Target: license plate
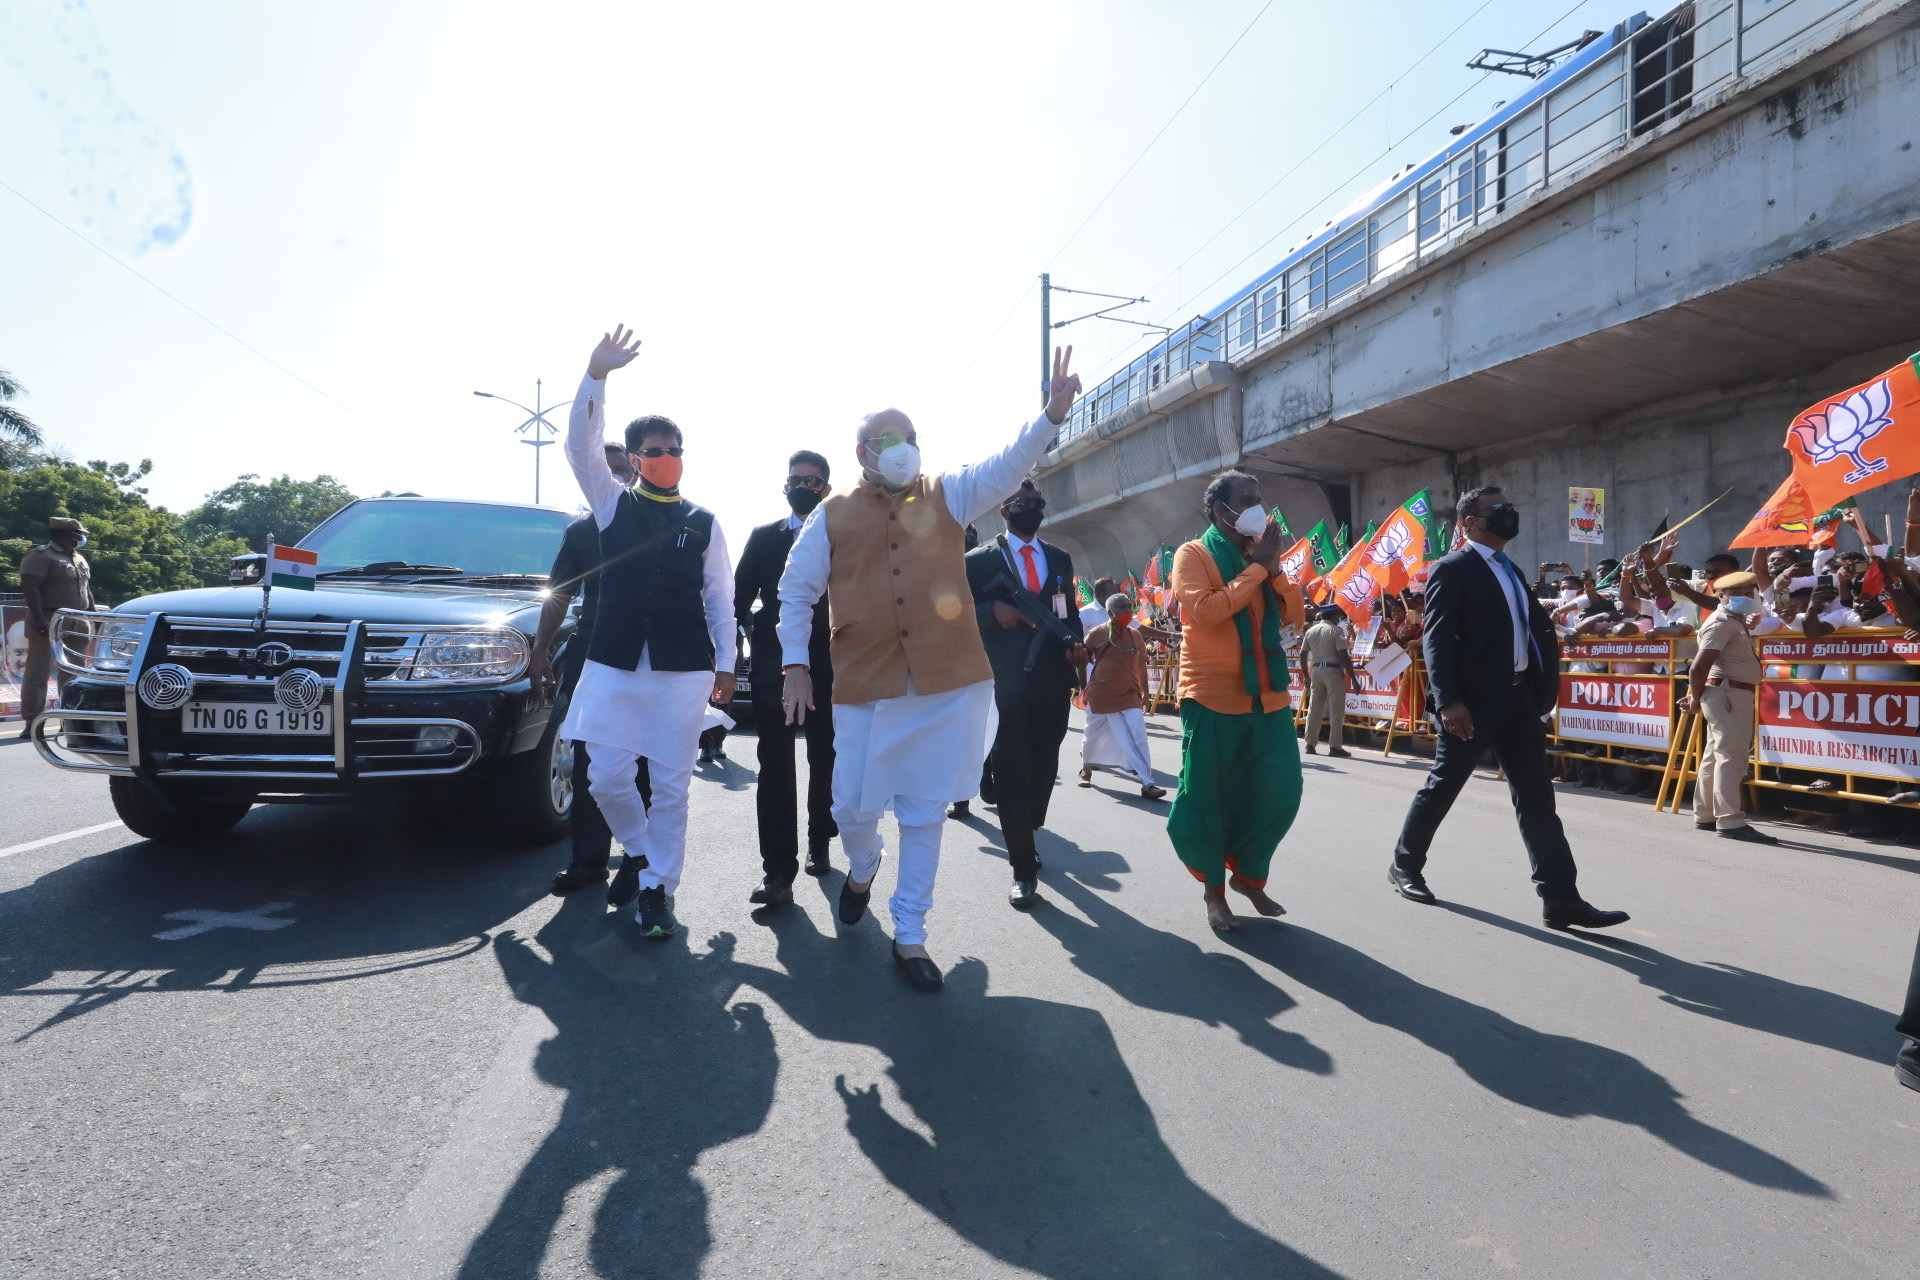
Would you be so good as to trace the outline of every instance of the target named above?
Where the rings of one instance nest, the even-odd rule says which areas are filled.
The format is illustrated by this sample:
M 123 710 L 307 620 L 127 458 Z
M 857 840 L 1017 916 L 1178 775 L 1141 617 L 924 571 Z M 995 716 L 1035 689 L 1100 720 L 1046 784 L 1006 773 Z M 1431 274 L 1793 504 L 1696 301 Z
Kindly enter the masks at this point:
M 186 704 L 182 714 L 182 729 L 190 733 L 268 735 L 326 735 L 332 732 L 331 708 L 323 705 L 307 711 L 291 711 L 273 704 L 193 701 Z

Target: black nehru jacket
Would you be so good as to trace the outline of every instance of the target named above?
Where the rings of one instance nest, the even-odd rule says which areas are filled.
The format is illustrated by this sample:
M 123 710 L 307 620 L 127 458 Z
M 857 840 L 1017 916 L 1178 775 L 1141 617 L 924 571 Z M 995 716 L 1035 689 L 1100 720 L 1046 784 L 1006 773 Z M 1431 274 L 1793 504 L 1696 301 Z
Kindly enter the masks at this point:
M 643 647 L 648 651 L 651 669 L 658 671 L 713 670 L 715 652 L 706 621 L 703 597 L 705 555 L 713 532 L 713 513 L 686 501 L 659 502 L 630 490 L 622 492 L 612 521 L 599 532 L 601 558 L 597 613 L 587 657 L 598 664 L 629 671 L 636 670 Z
M 737 622 L 751 637 L 754 674 L 762 678 L 778 673 L 782 667 L 781 651 L 776 632 L 780 616 L 779 585 L 797 530 L 791 529 L 786 517 L 752 529 L 735 569 L 735 609 Z M 829 608 L 815 608 L 809 645 L 811 665 L 818 669 L 827 665 L 831 633 Z
M 549 574 L 550 590 L 567 598 L 578 596 L 580 604 L 574 637 L 584 644 L 591 635 L 597 610 L 600 547 L 597 527 L 592 517 L 588 516 L 572 522 L 564 532 L 562 542 Z

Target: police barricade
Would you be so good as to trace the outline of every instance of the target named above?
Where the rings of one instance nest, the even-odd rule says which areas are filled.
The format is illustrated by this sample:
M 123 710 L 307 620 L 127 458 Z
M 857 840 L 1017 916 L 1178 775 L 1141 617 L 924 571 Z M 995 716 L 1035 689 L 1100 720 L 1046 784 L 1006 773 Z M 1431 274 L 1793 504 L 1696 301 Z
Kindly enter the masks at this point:
M 1549 753 L 1560 757 L 1669 774 L 1675 736 L 1675 713 L 1690 659 L 1676 652 L 1676 645 L 1690 642 L 1664 638 L 1608 638 L 1570 638 L 1562 643 L 1559 696 L 1550 730 Z
M 1791 633 L 1759 638 L 1756 644 L 1766 671 L 1756 697 L 1756 728 L 1750 786 L 1885 804 L 1893 795 L 1920 787 L 1920 645 L 1899 629 L 1858 628 L 1838 631 L 1815 640 Z

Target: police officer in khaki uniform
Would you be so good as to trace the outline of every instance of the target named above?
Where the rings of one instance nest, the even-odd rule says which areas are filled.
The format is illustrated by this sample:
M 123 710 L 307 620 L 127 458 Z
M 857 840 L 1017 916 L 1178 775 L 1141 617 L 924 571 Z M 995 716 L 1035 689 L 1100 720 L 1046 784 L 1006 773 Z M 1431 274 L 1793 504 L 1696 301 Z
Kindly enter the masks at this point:
M 1303 635 L 1300 652 L 1303 680 L 1309 695 L 1305 732 L 1305 754 L 1316 754 L 1320 723 L 1329 724 L 1329 756 L 1346 759 L 1351 754 L 1342 747 L 1348 685 L 1352 668 L 1349 644 L 1342 626 L 1344 615 L 1340 609 L 1330 606 L 1319 610 L 1318 619 Z
M 30 732 L 33 720 L 44 711 L 47 679 L 52 672 L 63 689 L 67 678 L 65 672 L 53 672 L 50 626 L 54 611 L 65 608 L 91 611 L 95 607 L 90 585 L 90 566 L 78 550 L 88 535 L 80 521 L 66 516 L 49 519 L 49 542 L 32 547 L 21 560 L 19 572 L 28 615 L 27 626 L 28 651 L 22 678 L 21 704 L 23 720 L 22 738 Z
M 1702 622 L 1689 679 L 1689 695 L 1680 702 L 1684 711 L 1700 710 L 1707 727 L 1696 787 L 1696 828 L 1717 831 L 1720 837 L 1768 845 L 1779 844 L 1777 838 L 1752 829 L 1744 812 L 1742 786 L 1747 775 L 1753 742 L 1755 694 L 1763 672 L 1749 628 L 1761 612 L 1757 578 L 1750 572 L 1738 572 L 1715 578 L 1711 587 L 1721 600 L 1718 608 Z

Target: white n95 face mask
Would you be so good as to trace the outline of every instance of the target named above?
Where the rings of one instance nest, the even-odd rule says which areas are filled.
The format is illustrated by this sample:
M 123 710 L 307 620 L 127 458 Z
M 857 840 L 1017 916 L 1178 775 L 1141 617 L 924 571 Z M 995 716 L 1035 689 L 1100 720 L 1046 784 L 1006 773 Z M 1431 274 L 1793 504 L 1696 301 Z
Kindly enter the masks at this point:
M 1269 521 L 1268 514 L 1264 508 L 1256 504 L 1249 507 L 1239 513 L 1234 525 L 1235 530 L 1242 535 L 1250 537 L 1258 537 L 1264 532 Z
M 901 487 L 911 483 L 921 472 L 920 452 L 914 443 L 904 442 L 889 447 L 877 455 L 875 469 L 890 487 Z

